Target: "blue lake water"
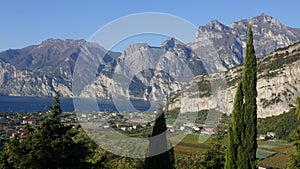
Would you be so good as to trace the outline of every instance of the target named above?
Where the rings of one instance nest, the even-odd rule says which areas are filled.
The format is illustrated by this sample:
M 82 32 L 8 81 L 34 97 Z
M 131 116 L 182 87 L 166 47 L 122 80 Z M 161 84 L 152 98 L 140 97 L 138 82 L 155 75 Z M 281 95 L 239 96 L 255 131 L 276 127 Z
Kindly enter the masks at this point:
M 52 98 L 50 97 L 40 97 L 8 96 L 0 96 L 0 112 L 45 112 L 49 110 L 49 106 L 51 106 L 52 102 Z M 96 109 L 100 111 L 123 111 L 127 110 L 127 108 L 128 104 L 124 104 L 121 109 L 120 107 L 117 109 L 113 102 L 108 100 L 97 100 L 97 105 L 95 101 L 96 100 L 86 99 L 80 99 L 79 102 L 80 102 L 80 106 L 85 110 L 96 110 Z M 61 107 L 63 112 L 73 112 L 74 110 L 74 106 L 73 99 L 71 98 L 60 98 Z M 149 103 L 148 103 L 144 101 L 136 100 L 130 102 L 136 110 L 141 111 L 145 111 L 149 110 Z M 156 108 L 152 108 L 151 112 L 152 111 Z M 135 111 L 133 110 L 129 110 L 128 108 L 128 111 Z M 96 105 L 97 107 L 94 106 Z

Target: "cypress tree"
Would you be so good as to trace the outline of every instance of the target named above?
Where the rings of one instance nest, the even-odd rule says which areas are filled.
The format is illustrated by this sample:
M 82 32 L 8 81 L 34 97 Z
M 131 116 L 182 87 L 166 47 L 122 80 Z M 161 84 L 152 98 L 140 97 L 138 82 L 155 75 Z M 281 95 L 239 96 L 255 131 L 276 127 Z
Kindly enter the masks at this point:
M 225 168 L 230 169 L 240 168 L 241 169 L 253 169 L 257 168 L 256 157 L 257 142 L 256 138 L 257 134 L 257 106 L 256 102 L 257 94 L 256 86 L 257 82 L 257 65 L 255 52 L 253 42 L 253 33 L 250 25 L 248 28 L 248 39 L 246 49 L 246 53 L 242 77 L 242 81 L 238 83 L 237 91 L 235 97 L 234 104 L 234 108 L 232 114 L 232 120 L 231 124 L 228 129 L 228 146 L 226 158 Z
M 242 79 L 244 99 L 244 107 L 245 135 L 242 141 L 243 147 L 244 145 L 243 155 L 246 159 L 242 162 L 247 163 L 244 169 L 251 168 L 257 168 L 256 158 L 257 140 L 256 141 L 257 133 L 257 102 L 256 104 L 257 92 L 256 88 L 257 82 L 257 65 L 255 52 L 253 42 L 253 35 L 251 25 L 248 28 L 248 40 L 246 48 L 246 54 L 244 64 Z
M 295 151 L 293 155 L 291 155 L 289 159 L 290 161 L 288 168 L 292 169 L 296 168 L 300 168 L 300 126 L 298 126 L 297 129 L 296 129 L 291 133 L 291 137 L 294 141 L 293 143 Z M 298 116 L 298 120 L 300 120 L 300 99 L 298 96 L 297 101 L 297 103 L 296 112 L 295 112 Z
M 226 156 L 225 169 L 238 168 L 236 167 L 237 153 L 237 149 L 234 143 L 234 140 L 232 135 L 235 134 L 232 131 L 232 127 L 231 124 L 228 128 L 228 142 Z
M 232 116 L 231 121 L 231 123 L 228 128 L 228 146 L 226 155 L 226 159 L 225 168 L 228 169 L 234 169 L 239 168 L 236 166 L 241 166 L 242 160 L 241 156 L 238 156 L 238 151 L 240 150 L 241 152 L 241 141 L 243 132 L 240 132 L 244 130 L 244 120 L 243 115 L 244 117 L 244 113 L 243 106 L 244 108 L 243 99 L 242 83 L 240 81 L 238 84 L 236 93 L 234 101 L 234 107 L 231 116 Z
M 148 169 L 154 169 L 152 168 L 159 169 L 170 169 L 174 168 L 174 154 L 173 149 L 172 147 L 169 151 L 168 149 L 169 145 L 166 137 L 166 133 L 165 131 L 167 130 L 166 123 L 164 115 L 163 107 L 160 104 L 158 111 L 158 117 L 156 118 L 152 133 L 152 138 L 151 136 L 150 140 L 147 157 L 145 160 L 145 168 Z M 164 150 L 166 151 L 160 154 L 159 153 L 160 151 Z M 157 154 L 159 155 L 154 155 Z

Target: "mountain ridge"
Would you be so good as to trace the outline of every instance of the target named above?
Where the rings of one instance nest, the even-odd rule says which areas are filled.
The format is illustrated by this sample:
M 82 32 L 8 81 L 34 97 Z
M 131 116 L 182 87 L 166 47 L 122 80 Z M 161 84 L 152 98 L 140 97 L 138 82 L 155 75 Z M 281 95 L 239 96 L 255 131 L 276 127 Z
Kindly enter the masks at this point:
M 97 44 L 88 42 L 84 40 L 69 40 L 49 39 L 38 45 L 34 45 L 19 49 L 0 52 L 0 94 L 12 96 L 53 96 L 56 91 L 60 90 L 63 97 L 74 97 L 72 90 L 72 84 L 75 62 L 79 55 L 85 57 L 94 56 L 99 59 L 100 64 L 95 76 L 95 80 L 82 86 L 82 91 L 77 95 L 80 97 L 96 97 L 100 99 L 112 99 L 112 86 L 122 85 L 122 83 L 117 83 L 113 78 L 114 72 L 118 71 L 120 72 L 124 71 L 127 78 L 131 78 L 129 89 L 121 89 L 118 91 L 121 96 L 133 99 L 159 99 L 161 96 L 167 98 L 169 94 L 182 88 L 187 82 L 179 82 L 180 77 L 184 77 L 183 73 L 184 69 L 183 65 L 187 65 L 193 75 L 206 74 L 213 74 L 219 72 L 229 71 L 233 68 L 242 64 L 247 35 L 246 35 L 248 23 L 253 23 L 254 41 L 256 45 L 260 44 L 259 48 L 255 51 L 261 53 L 260 57 L 265 53 L 270 53 L 275 49 L 282 48 L 300 41 L 300 29 L 296 28 L 291 28 L 283 25 L 277 20 L 262 13 L 261 15 L 253 18 L 235 22 L 229 25 L 225 25 L 216 20 L 212 21 L 206 25 L 199 27 L 195 41 L 187 44 L 181 42 L 171 37 L 166 40 L 159 47 L 153 47 L 146 44 L 133 44 L 121 53 L 117 52 L 109 51 Z M 131 77 L 130 69 L 125 69 L 124 63 L 132 63 L 130 68 L 135 71 L 135 75 Z M 154 65 L 160 63 L 155 68 L 145 69 L 150 65 Z M 233 83 L 232 80 L 227 83 Z M 206 95 L 205 92 L 200 95 Z
M 257 57 L 261 57 L 268 54 L 276 49 L 290 45 L 299 41 L 300 35 L 300 28 L 291 28 L 286 26 L 282 24 L 276 19 L 263 13 L 262 14 L 253 18 L 249 19 L 243 19 L 239 21 L 231 23 L 228 26 L 223 24 L 218 21 L 214 20 L 204 26 L 200 26 L 197 32 L 196 37 L 196 42 L 200 43 L 203 41 L 200 35 L 206 34 L 208 38 L 212 41 L 217 52 L 218 52 L 221 66 L 226 69 L 229 69 L 243 63 L 244 56 L 247 38 L 247 28 L 250 22 L 252 27 L 254 36 L 254 44 L 256 51 Z
M 296 105 L 296 99 L 300 94 L 300 80 L 298 76 L 300 73 L 300 42 L 299 42 L 287 47 L 279 49 L 262 58 L 258 59 L 258 76 L 257 86 L 258 96 L 257 100 L 258 110 L 258 117 L 263 118 L 281 114 L 288 111 Z M 181 107 L 182 113 L 187 112 L 211 109 L 215 109 L 226 114 L 231 114 L 233 103 L 235 93 L 238 81 L 241 80 L 241 73 L 243 68 L 243 64 L 227 71 L 222 75 L 222 73 L 218 73 L 211 75 L 198 75 L 191 81 L 189 85 L 185 87 L 181 94 L 175 93 L 170 97 L 171 102 L 167 105 L 170 110 Z M 214 77 L 221 77 L 223 76 L 226 84 L 225 88 L 219 90 L 216 88 L 212 88 L 215 82 Z M 181 98 L 178 96 L 184 96 Z M 200 96 L 195 98 L 194 96 Z M 186 105 L 183 108 L 182 105 Z

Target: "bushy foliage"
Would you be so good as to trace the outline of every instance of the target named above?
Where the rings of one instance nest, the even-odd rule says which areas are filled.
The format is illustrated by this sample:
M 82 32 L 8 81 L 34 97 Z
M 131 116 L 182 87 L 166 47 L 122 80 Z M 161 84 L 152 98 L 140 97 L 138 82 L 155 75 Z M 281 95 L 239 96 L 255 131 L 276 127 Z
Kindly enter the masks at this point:
M 268 132 L 275 132 L 276 134 L 276 138 L 288 141 L 292 140 L 291 139 L 289 135 L 292 131 L 296 129 L 300 124 L 300 122 L 298 119 L 297 121 L 297 116 L 295 113 L 295 109 L 291 109 L 289 112 L 276 116 L 269 117 L 261 119 L 258 119 L 258 134 L 265 134 Z
M 294 144 L 295 152 L 294 154 L 290 156 L 290 162 L 288 167 L 292 169 L 296 168 L 300 168 L 300 124 L 297 129 L 296 129 L 291 133 L 291 137 L 294 141 L 293 146 Z M 296 109 L 297 119 L 300 120 L 300 99 L 298 96 L 297 101 L 297 105 Z
M 60 107 L 59 98 L 59 93 L 57 93 L 53 100 L 53 104 L 51 107 L 51 113 L 42 123 L 35 127 L 27 126 L 27 136 L 23 141 L 13 140 L 5 145 L 1 158 L 1 168 L 69 168 L 75 168 L 80 167 L 84 168 L 87 165 L 84 161 L 87 154 L 85 147 L 81 144 L 74 141 L 73 138 L 76 134 L 76 130 L 72 130 L 72 126 L 67 126 L 63 125 L 60 121 L 60 117 L 62 114 Z

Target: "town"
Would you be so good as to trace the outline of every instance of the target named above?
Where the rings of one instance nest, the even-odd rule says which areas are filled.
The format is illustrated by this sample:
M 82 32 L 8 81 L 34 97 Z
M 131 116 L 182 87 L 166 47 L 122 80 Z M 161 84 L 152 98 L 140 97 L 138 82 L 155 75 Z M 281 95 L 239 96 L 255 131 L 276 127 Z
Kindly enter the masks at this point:
M 148 133 L 148 135 L 137 135 L 142 137 L 146 137 L 150 135 L 154 124 L 155 117 L 157 116 L 157 112 L 149 113 L 151 112 L 131 112 L 127 113 L 105 112 L 65 112 L 63 117 L 61 118 L 61 122 L 69 125 L 73 125 L 73 129 L 77 129 L 81 124 L 86 123 L 95 123 L 99 124 L 99 129 L 114 129 L 125 134 L 129 136 L 134 136 L 131 134 L 142 133 Z M 38 112 L 34 113 L 1 113 L 0 120 L 0 134 L 1 138 L 0 147 L 2 150 L 4 143 L 12 139 L 16 139 L 22 141 L 26 136 L 26 127 L 31 126 L 29 125 L 35 126 L 36 125 L 48 116 L 50 112 Z M 188 122 L 182 123 L 180 125 L 172 124 L 167 124 L 168 134 L 172 135 L 181 133 L 197 135 L 215 135 L 215 128 L 207 126 L 203 124 Z M 266 133 L 257 135 L 257 140 L 272 140 L 276 138 L 276 133 L 272 132 L 268 132 Z

